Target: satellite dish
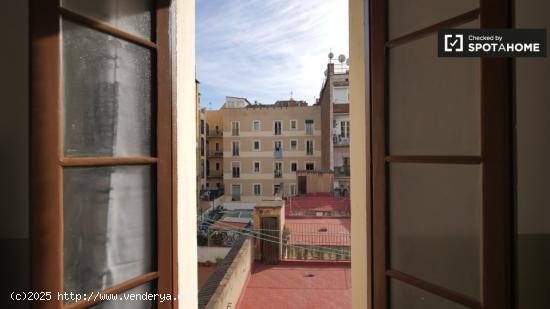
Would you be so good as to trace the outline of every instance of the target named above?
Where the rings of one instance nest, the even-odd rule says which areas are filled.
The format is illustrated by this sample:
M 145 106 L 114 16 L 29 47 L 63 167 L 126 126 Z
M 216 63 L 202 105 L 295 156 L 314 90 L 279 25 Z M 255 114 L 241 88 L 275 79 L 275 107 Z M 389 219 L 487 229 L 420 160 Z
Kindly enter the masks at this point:
M 348 65 L 349 67 L 350 63 L 349 57 L 346 61 L 347 67 Z
M 328 54 L 329 59 L 333 60 L 332 59 L 334 58 L 334 54 L 335 53 L 331 52 Z
M 338 61 L 343 64 L 346 60 L 346 56 L 344 54 L 341 54 L 340 56 L 339 54 Z

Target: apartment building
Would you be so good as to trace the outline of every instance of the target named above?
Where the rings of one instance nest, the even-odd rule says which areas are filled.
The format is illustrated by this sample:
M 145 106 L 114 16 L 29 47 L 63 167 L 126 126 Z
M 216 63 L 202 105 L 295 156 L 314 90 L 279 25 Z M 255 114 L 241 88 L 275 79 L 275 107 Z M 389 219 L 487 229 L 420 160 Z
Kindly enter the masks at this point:
M 340 63 L 335 65 L 332 61 L 332 52 L 329 56 L 330 60 L 325 75 L 325 80 L 320 95 L 318 103 L 321 107 L 321 118 L 324 125 L 322 130 L 323 152 L 322 165 L 323 169 L 329 169 L 334 171 L 335 176 L 334 189 L 345 195 L 349 194 L 350 188 L 350 131 L 349 98 L 349 67 L 345 62 L 345 55 L 339 56 Z
M 223 178 L 223 121 L 223 110 L 205 110 L 206 128 L 205 127 L 206 134 L 206 188 L 210 189 L 214 188 L 219 189 L 224 189 Z
M 200 108 L 201 103 L 200 96 L 200 82 L 197 80 L 195 80 L 195 87 L 196 123 L 196 139 L 197 145 L 196 149 L 197 155 L 196 154 L 197 178 L 197 193 L 201 190 L 205 189 L 206 183 L 206 158 L 205 154 L 206 140 L 206 127 L 205 110 Z
M 321 106 L 308 106 L 306 102 L 291 99 L 287 101 L 278 101 L 272 105 L 254 104 L 246 101 L 244 105 L 235 103 L 233 98 L 229 98 L 230 104 L 225 104 L 220 111 L 223 118 L 223 180 L 225 187 L 225 194 L 228 199 L 253 202 L 278 194 L 285 196 L 297 194 L 296 171 L 301 170 L 314 170 L 321 168 Z

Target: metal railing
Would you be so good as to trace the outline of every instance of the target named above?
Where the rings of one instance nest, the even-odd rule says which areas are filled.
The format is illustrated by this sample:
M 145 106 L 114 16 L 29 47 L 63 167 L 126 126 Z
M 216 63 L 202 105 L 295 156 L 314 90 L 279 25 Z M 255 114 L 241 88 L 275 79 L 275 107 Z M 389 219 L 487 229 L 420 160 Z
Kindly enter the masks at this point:
M 219 137 L 223 136 L 223 135 L 222 131 L 218 130 L 219 131 L 211 131 L 207 132 L 207 137 Z
M 274 170 L 274 178 L 282 178 L 283 174 L 284 173 L 280 170 Z
M 333 141 L 334 145 L 349 145 L 350 141 L 349 137 L 343 137 L 340 135 L 334 134 L 333 137 Z
M 349 177 L 351 173 L 350 170 L 350 166 L 335 166 L 334 168 L 334 172 L 336 177 Z

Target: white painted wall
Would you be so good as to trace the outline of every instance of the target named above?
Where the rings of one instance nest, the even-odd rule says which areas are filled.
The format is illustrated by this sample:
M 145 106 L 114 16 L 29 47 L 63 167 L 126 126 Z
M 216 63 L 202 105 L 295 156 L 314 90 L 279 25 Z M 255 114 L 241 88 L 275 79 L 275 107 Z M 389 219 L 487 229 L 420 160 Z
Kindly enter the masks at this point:
M 188 150 L 196 148 L 195 103 L 195 0 L 176 0 L 176 51 L 177 55 L 176 64 L 177 120 L 177 188 L 178 262 L 177 268 L 178 274 L 178 286 L 179 290 L 178 301 L 179 308 L 198 308 L 197 267 L 196 220 L 196 152 Z
M 214 247 L 200 246 L 199 245 L 197 254 L 198 258 L 198 262 L 204 262 L 202 263 L 209 261 L 213 263 L 215 263 L 217 259 L 221 258 L 223 259 L 228 253 L 231 249 L 231 247 Z

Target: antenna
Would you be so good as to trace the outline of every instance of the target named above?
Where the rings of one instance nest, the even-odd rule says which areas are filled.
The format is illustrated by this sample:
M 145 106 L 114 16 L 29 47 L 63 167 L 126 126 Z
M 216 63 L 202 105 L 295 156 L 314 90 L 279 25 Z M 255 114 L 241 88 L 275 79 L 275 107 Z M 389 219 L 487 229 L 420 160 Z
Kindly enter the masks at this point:
M 342 54 L 340 55 L 339 55 L 338 60 L 342 65 L 346 60 L 346 56 L 343 54 Z

